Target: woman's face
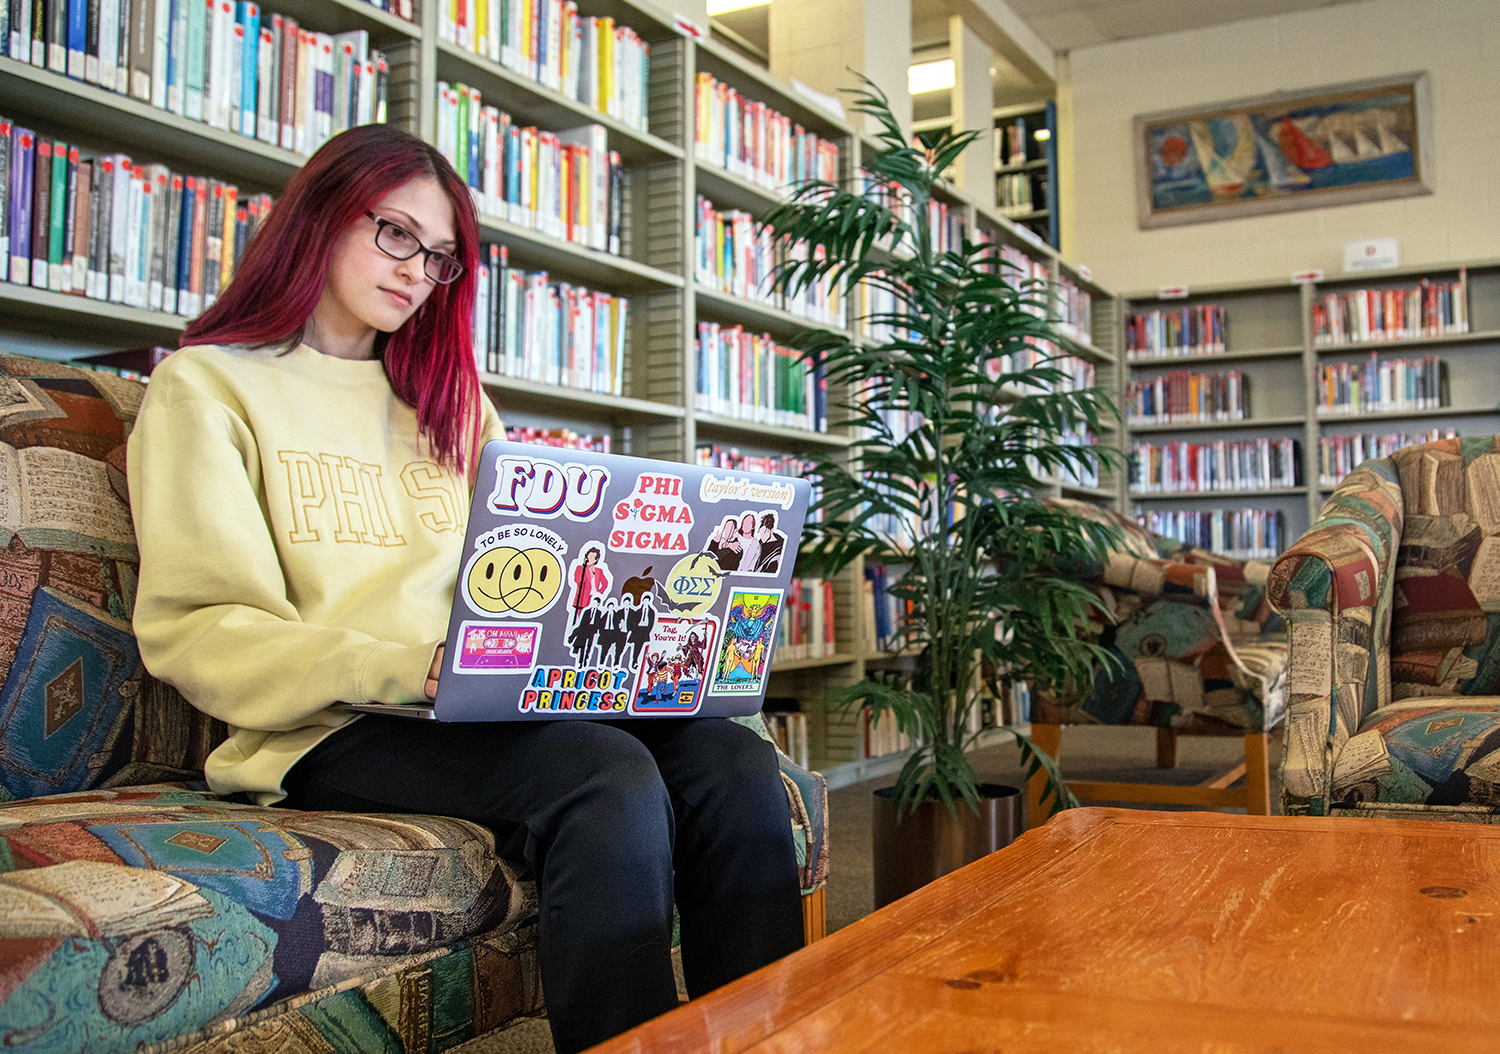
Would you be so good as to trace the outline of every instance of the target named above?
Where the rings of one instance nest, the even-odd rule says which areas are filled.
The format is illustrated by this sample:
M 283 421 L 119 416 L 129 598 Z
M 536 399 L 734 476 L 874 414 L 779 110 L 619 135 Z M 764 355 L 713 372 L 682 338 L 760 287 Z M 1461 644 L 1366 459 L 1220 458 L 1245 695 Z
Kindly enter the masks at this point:
M 376 246 L 377 222 L 363 216 L 340 235 L 333 248 L 326 285 L 318 309 L 341 333 L 359 328 L 389 333 L 401 327 L 424 303 L 436 285 L 425 273 L 425 255 L 420 252 L 405 261 L 395 260 Z M 456 248 L 454 211 L 438 180 L 424 175 L 392 189 L 370 209 L 376 216 L 396 223 L 429 249 L 452 254 Z
M 750 513 L 746 513 L 741 521 L 740 528 L 742 534 L 748 537 L 754 534 L 756 522 L 754 515 Z

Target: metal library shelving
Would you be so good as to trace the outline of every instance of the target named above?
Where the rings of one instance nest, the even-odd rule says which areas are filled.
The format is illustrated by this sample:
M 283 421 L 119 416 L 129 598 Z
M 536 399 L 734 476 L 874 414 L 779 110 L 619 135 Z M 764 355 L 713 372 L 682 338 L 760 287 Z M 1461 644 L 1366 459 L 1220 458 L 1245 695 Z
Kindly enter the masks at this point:
M 1206 444 L 1223 439 L 1292 438 L 1300 442 L 1300 483 L 1294 487 L 1164 493 L 1127 489 L 1128 508 L 1138 512 L 1248 508 L 1281 510 L 1283 517 L 1282 548 L 1306 531 L 1335 484 L 1320 480 L 1320 441 L 1353 434 L 1403 434 L 1452 429 L 1462 436 L 1500 432 L 1500 374 L 1494 367 L 1500 348 L 1500 260 L 1483 261 L 1347 274 L 1306 283 L 1266 282 L 1189 288 L 1164 299 L 1160 291 L 1122 295 L 1117 301 L 1122 368 L 1120 393 L 1123 404 L 1130 382 L 1154 378 L 1176 368 L 1202 372 L 1235 369 L 1248 379 L 1250 417 L 1240 421 L 1145 423 L 1127 420 L 1122 446 L 1128 450 L 1137 440 L 1158 443 L 1167 439 Z M 1364 290 L 1407 290 L 1429 283 L 1453 282 L 1466 275 L 1468 333 L 1326 344 L 1317 342 L 1312 313 L 1327 295 Z M 1440 406 L 1419 408 L 1325 412 L 1318 407 L 1324 366 L 1366 364 L 1372 354 L 1380 361 L 1436 355 L 1441 361 Z M 1129 358 L 1125 353 L 1125 319 L 1133 313 L 1212 304 L 1225 307 L 1226 352 L 1161 358 Z
M 554 238 L 495 216 L 481 216 L 481 238 L 505 246 L 511 263 L 631 298 L 623 395 L 612 396 L 486 373 L 481 380 L 508 422 L 609 433 L 615 451 L 689 461 L 700 441 L 734 445 L 747 454 L 790 455 L 846 449 L 852 441 L 838 420 L 838 393 L 830 394 L 830 431 L 821 433 L 720 416 L 699 409 L 694 389 L 694 340 L 699 320 L 742 325 L 784 340 L 815 324 L 788 311 L 708 289 L 694 277 L 696 196 L 761 217 L 783 200 L 776 192 L 696 158 L 694 86 L 701 70 L 839 146 L 839 179 L 852 180 L 868 143 L 847 121 L 822 110 L 736 53 L 714 42 L 695 39 L 647 0 L 579 0 L 580 15 L 609 16 L 634 30 L 649 46 L 648 132 L 638 129 L 440 38 L 435 5 L 418 4 L 418 20 L 411 24 L 357 0 L 279 0 L 270 7 L 321 33 L 363 29 L 390 60 L 388 119 L 433 143 L 437 132 L 435 93 L 438 80 L 468 84 L 519 120 L 553 132 L 601 124 L 626 171 L 620 254 L 614 255 Z M 306 160 L 300 154 L 181 117 L 133 98 L 7 58 L 0 58 L 0 113 L 95 152 L 123 151 L 188 172 L 236 182 L 243 191 L 277 193 Z M 836 645 L 832 656 L 780 661 L 773 666 L 769 696 L 796 696 L 810 712 L 812 761 L 838 785 L 898 766 L 904 755 L 865 759 L 856 735 L 857 716 L 825 712 L 819 700 L 825 686 L 861 679 L 867 662 L 884 661 L 865 622 L 864 569 L 858 562 L 834 581 Z M 178 316 L 0 282 L 0 347 L 33 348 L 39 338 L 101 351 L 153 344 L 174 345 L 187 321 Z M 1086 354 L 1105 372 L 1117 368 L 1113 297 L 1029 230 L 946 189 L 942 199 L 960 214 L 967 231 L 979 230 L 1040 262 L 1048 278 L 1070 281 L 1093 295 L 1093 333 L 1085 334 Z M 1057 484 L 1053 493 L 1112 501 L 1122 498 L 1119 482 L 1110 478 L 1098 487 Z

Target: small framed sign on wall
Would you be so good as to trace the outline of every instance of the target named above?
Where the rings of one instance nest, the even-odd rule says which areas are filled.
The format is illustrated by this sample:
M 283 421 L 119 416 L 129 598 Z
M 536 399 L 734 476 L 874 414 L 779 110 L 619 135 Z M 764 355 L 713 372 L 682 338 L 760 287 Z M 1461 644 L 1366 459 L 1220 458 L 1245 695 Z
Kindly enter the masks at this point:
M 1432 193 L 1430 91 L 1426 72 L 1278 94 L 1136 116 L 1133 125 L 1139 227 L 1152 228 Z

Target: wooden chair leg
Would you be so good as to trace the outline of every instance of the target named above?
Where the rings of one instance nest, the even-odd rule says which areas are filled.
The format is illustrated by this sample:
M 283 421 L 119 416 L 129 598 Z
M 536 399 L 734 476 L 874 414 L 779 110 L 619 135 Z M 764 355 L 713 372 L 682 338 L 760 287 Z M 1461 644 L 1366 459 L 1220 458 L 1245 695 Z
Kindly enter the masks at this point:
M 1026 821 L 1028 830 L 1039 826 L 1046 820 L 1046 808 L 1042 803 L 1042 794 L 1046 784 L 1046 779 L 1044 773 L 1039 773 L 1028 780 Z M 1034 744 L 1053 758 L 1060 761 L 1061 735 L 1061 725 L 1044 724 L 1033 722 L 1031 726 L 1031 739 Z
M 1271 784 L 1269 768 L 1268 732 L 1245 734 L 1246 802 L 1247 815 L 1271 815 Z
M 826 909 L 826 888 L 820 888 L 801 897 L 804 924 L 805 944 L 810 944 L 817 940 L 824 938 L 827 934 Z
M 1175 729 L 1159 726 L 1156 730 L 1156 766 L 1160 769 L 1175 769 L 1178 764 L 1178 738 Z

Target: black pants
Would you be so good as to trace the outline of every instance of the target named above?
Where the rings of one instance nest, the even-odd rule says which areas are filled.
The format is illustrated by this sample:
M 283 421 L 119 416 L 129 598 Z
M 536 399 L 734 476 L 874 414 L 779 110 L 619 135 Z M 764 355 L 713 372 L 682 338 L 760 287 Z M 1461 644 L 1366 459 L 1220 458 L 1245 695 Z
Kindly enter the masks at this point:
M 492 829 L 502 856 L 528 864 L 538 881 L 541 975 L 555 1046 L 563 1054 L 589 1047 L 674 1007 L 678 1000 L 669 956 L 673 899 L 680 915 L 683 966 L 690 995 L 700 995 L 791 952 L 803 944 L 798 878 L 787 801 L 772 746 L 751 730 L 722 718 L 445 724 L 369 714 L 327 738 L 297 764 L 284 780 L 285 806 L 299 809 L 438 814 L 468 819 Z

